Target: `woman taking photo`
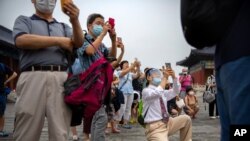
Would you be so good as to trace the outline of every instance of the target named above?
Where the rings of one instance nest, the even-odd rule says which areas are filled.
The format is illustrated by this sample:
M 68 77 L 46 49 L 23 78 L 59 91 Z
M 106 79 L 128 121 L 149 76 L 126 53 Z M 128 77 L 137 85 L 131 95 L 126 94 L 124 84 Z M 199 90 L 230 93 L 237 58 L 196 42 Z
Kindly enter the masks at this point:
M 172 135 L 178 131 L 180 131 L 180 141 L 191 141 L 192 133 L 192 123 L 190 117 L 186 115 L 181 115 L 175 118 L 169 117 L 169 114 L 167 112 L 167 101 L 171 100 L 172 98 L 176 97 L 179 92 L 179 88 L 177 84 L 177 80 L 174 71 L 170 69 L 163 69 L 163 75 L 158 69 L 150 68 L 145 73 L 148 85 L 142 92 L 143 108 L 144 121 L 146 124 L 145 131 L 146 137 L 148 141 L 169 141 L 168 136 Z M 171 76 L 173 80 L 173 88 L 168 90 L 164 90 L 166 85 L 168 82 L 168 77 Z

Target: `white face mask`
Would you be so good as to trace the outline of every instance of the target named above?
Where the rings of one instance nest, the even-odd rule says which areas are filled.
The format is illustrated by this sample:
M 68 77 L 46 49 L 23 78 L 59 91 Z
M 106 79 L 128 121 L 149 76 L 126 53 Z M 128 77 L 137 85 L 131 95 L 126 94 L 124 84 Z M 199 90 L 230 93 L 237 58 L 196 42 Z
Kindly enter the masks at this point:
M 45 13 L 48 14 L 52 13 L 56 5 L 56 0 L 36 0 L 36 4 L 35 5 L 39 12 Z
M 188 94 L 192 96 L 193 94 L 194 96 L 194 92 L 189 92 Z

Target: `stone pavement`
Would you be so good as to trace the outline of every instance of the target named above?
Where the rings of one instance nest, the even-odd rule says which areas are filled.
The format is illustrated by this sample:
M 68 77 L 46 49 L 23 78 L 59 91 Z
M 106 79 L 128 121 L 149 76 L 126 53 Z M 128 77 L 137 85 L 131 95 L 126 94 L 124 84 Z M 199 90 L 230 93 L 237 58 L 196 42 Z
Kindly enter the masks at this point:
M 198 114 L 196 119 L 193 120 L 193 141 L 218 141 L 220 136 L 219 134 L 220 132 L 219 120 L 217 119 L 209 119 L 208 114 L 208 106 L 206 103 L 206 112 L 205 109 L 205 105 L 202 101 L 201 93 L 200 93 L 198 94 L 197 94 L 200 106 L 200 110 Z M 144 129 L 139 126 L 141 125 L 133 125 L 133 129 L 120 129 L 123 131 L 119 134 L 113 134 L 107 135 L 107 141 L 146 141 L 144 133 Z M 7 108 L 5 115 L 6 116 L 5 129 L 6 131 L 11 132 L 13 131 L 14 111 L 14 103 L 8 103 Z M 43 129 L 40 141 L 48 141 L 48 135 L 47 122 L 45 122 L 45 125 Z M 177 132 L 176 134 L 170 137 L 170 141 L 178 141 L 179 139 L 179 135 Z M 82 132 L 81 134 L 82 129 L 82 125 L 77 127 L 78 133 L 80 137 L 81 141 L 82 141 Z M 11 136 L 7 138 L 0 138 L 0 141 L 13 141 L 12 136 Z M 71 141 L 71 139 L 68 140 Z

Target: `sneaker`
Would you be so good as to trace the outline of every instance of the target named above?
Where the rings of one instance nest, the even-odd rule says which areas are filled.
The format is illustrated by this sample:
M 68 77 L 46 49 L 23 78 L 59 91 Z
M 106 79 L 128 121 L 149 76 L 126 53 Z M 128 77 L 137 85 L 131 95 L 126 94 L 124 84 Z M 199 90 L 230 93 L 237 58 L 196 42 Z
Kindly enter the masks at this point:
M 4 131 L 0 131 L 0 137 L 8 137 L 10 135 Z
M 208 118 L 212 119 L 216 119 L 216 117 L 215 116 L 211 116 Z
M 122 127 L 126 129 L 131 129 L 132 127 L 132 126 L 127 124 L 123 124 Z
M 72 139 L 74 140 L 72 141 L 78 141 L 78 139 L 79 139 L 77 135 L 73 135 Z

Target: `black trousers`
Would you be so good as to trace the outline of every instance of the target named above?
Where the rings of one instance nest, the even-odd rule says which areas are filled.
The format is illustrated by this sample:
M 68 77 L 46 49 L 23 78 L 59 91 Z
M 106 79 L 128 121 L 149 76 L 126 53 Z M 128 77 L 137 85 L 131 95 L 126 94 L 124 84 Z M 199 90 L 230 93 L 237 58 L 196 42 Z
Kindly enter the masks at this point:
M 213 102 L 209 103 L 209 116 L 214 116 L 214 107 L 216 111 L 217 112 L 215 112 L 217 117 L 218 116 L 219 116 L 217 105 L 217 104 L 216 100 L 217 102 L 216 98 Z

